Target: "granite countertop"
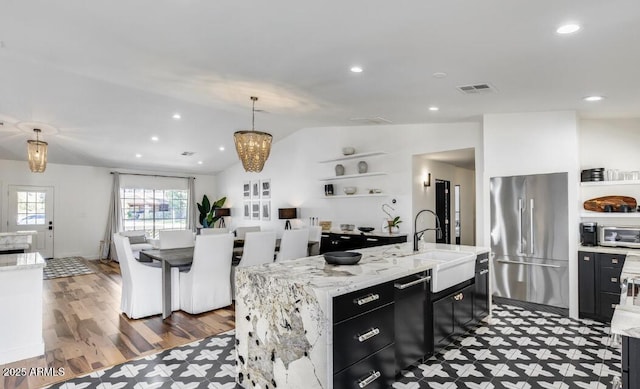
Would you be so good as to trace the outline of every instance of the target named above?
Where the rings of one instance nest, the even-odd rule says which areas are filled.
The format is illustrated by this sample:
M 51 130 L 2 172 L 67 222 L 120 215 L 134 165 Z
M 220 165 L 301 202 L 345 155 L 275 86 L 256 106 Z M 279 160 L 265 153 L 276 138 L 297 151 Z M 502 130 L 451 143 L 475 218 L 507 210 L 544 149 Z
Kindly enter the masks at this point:
M 33 230 L 23 230 L 25 231 L 7 232 L 0 232 L 0 236 L 13 236 L 32 235 L 37 234 L 37 231 Z
M 640 305 L 634 305 L 632 301 L 628 301 L 627 303 L 618 305 L 615 310 L 611 323 L 611 329 L 612 333 L 630 337 L 640 338 Z M 620 278 L 623 283 L 627 280 L 635 278 L 640 281 L 640 254 L 633 253 L 627 255 Z M 637 303 L 640 303 L 640 297 L 636 297 Z
M 476 255 L 489 252 L 489 248 L 427 243 L 421 244 L 420 252 L 413 252 L 412 243 L 402 243 L 355 250 L 362 253 L 363 257 L 357 265 L 341 266 L 327 264 L 322 256 L 313 256 L 290 261 L 279 262 L 245 268 L 238 268 L 237 271 L 248 272 L 267 279 L 274 278 L 296 284 L 302 284 L 323 292 L 330 296 L 336 296 L 385 282 L 430 269 L 442 262 L 419 258 L 419 254 L 437 250 L 455 252 L 464 252 Z
M 38 252 L 33 252 L 29 253 L 7 254 L 0 255 L 0 271 L 12 271 L 39 268 L 44 268 L 46 265 L 45 261 Z
M 635 255 L 640 255 L 640 249 L 627 248 L 623 247 L 618 247 L 596 246 L 586 246 L 580 245 L 578 248 L 579 251 L 589 252 L 604 253 L 614 254 Z

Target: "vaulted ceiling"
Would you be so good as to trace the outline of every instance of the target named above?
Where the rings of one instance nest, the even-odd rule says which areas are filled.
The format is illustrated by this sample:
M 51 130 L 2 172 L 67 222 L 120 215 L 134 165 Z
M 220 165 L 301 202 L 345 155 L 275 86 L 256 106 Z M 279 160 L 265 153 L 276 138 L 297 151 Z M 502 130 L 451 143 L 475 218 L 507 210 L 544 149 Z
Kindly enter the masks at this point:
M 250 96 L 259 96 L 256 128 L 271 132 L 277 140 L 303 127 L 358 125 L 377 117 L 396 124 L 479 120 L 482 114 L 555 110 L 577 110 L 582 117 L 640 117 L 640 49 L 640 2 L 634 0 L 531 1 L 527 0 L 364 0 L 305 2 L 289 0 L 258 1 L 142 0 L 131 1 L 41 0 L 3 0 L 0 7 L 0 159 L 26 160 L 26 142 L 34 126 L 43 127 L 43 138 L 50 143 L 49 162 L 211 174 L 237 161 L 232 138 L 234 130 L 251 128 Z M 490 93 L 464 94 L 455 87 L 486 82 L 496 89 Z M 567 22 L 578 22 L 583 28 L 575 34 L 558 35 L 555 28 Z M 607 97 L 601 102 L 585 102 L 582 97 L 595 94 Z M 363 73 L 351 73 L 354 64 L 363 67 Z M 179 155 L 185 151 L 195 152 L 192 156 Z

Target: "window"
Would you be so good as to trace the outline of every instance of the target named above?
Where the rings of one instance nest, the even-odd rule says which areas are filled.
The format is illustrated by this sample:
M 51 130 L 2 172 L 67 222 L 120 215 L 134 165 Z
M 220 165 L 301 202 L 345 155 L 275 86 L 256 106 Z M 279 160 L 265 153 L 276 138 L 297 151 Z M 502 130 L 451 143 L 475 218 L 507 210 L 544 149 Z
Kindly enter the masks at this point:
M 45 225 L 45 206 L 46 192 L 17 191 L 17 225 Z
M 188 190 L 182 190 L 148 189 L 130 188 L 121 188 L 120 193 L 121 203 L 123 214 L 123 228 L 125 231 L 138 230 L 144 230 L 151 237 L 157 237 L 160 230 L 183 230 L 187 228 L 188 198 Z

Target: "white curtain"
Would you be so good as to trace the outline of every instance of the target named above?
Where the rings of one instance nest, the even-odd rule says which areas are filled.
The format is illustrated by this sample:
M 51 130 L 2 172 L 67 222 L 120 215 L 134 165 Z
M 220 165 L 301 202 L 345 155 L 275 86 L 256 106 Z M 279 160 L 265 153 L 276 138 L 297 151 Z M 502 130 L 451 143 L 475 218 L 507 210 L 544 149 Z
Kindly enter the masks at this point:
M 120 196 L 120 174 L 114 171 L 113 176 L 113 185 L 111 193 L 111 198 L 109 206 L 109 213 L 104 239 L 104 244 L 102 247 L 101 258 L 111 258 L 111 254 L 110 249 L 112 245 L 113 234 L 120 232 L 122 225 L 122 214 Z
M 188 187 L 188 205 L 187 228 L 195 232 L 196 232 L 197 221 L 196 216 L 196 203 L 197 201 L 195 197 L 195 177 L 187 177 Z

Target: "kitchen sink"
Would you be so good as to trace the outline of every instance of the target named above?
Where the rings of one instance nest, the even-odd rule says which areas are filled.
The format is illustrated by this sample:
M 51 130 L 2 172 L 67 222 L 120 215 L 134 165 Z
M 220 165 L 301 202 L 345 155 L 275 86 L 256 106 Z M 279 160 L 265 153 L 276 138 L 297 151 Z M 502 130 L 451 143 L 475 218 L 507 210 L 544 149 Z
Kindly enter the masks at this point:
M 431 291 L 434 293 L 439 292 L 450 287 L 475 277 L 475 264 L 476 254 L 469 252 L 437 250 L 433 250 L 427 252 L 418 254 L 413 257 L 417 258 L 432 261 L 436 263 L 432 270 Z

